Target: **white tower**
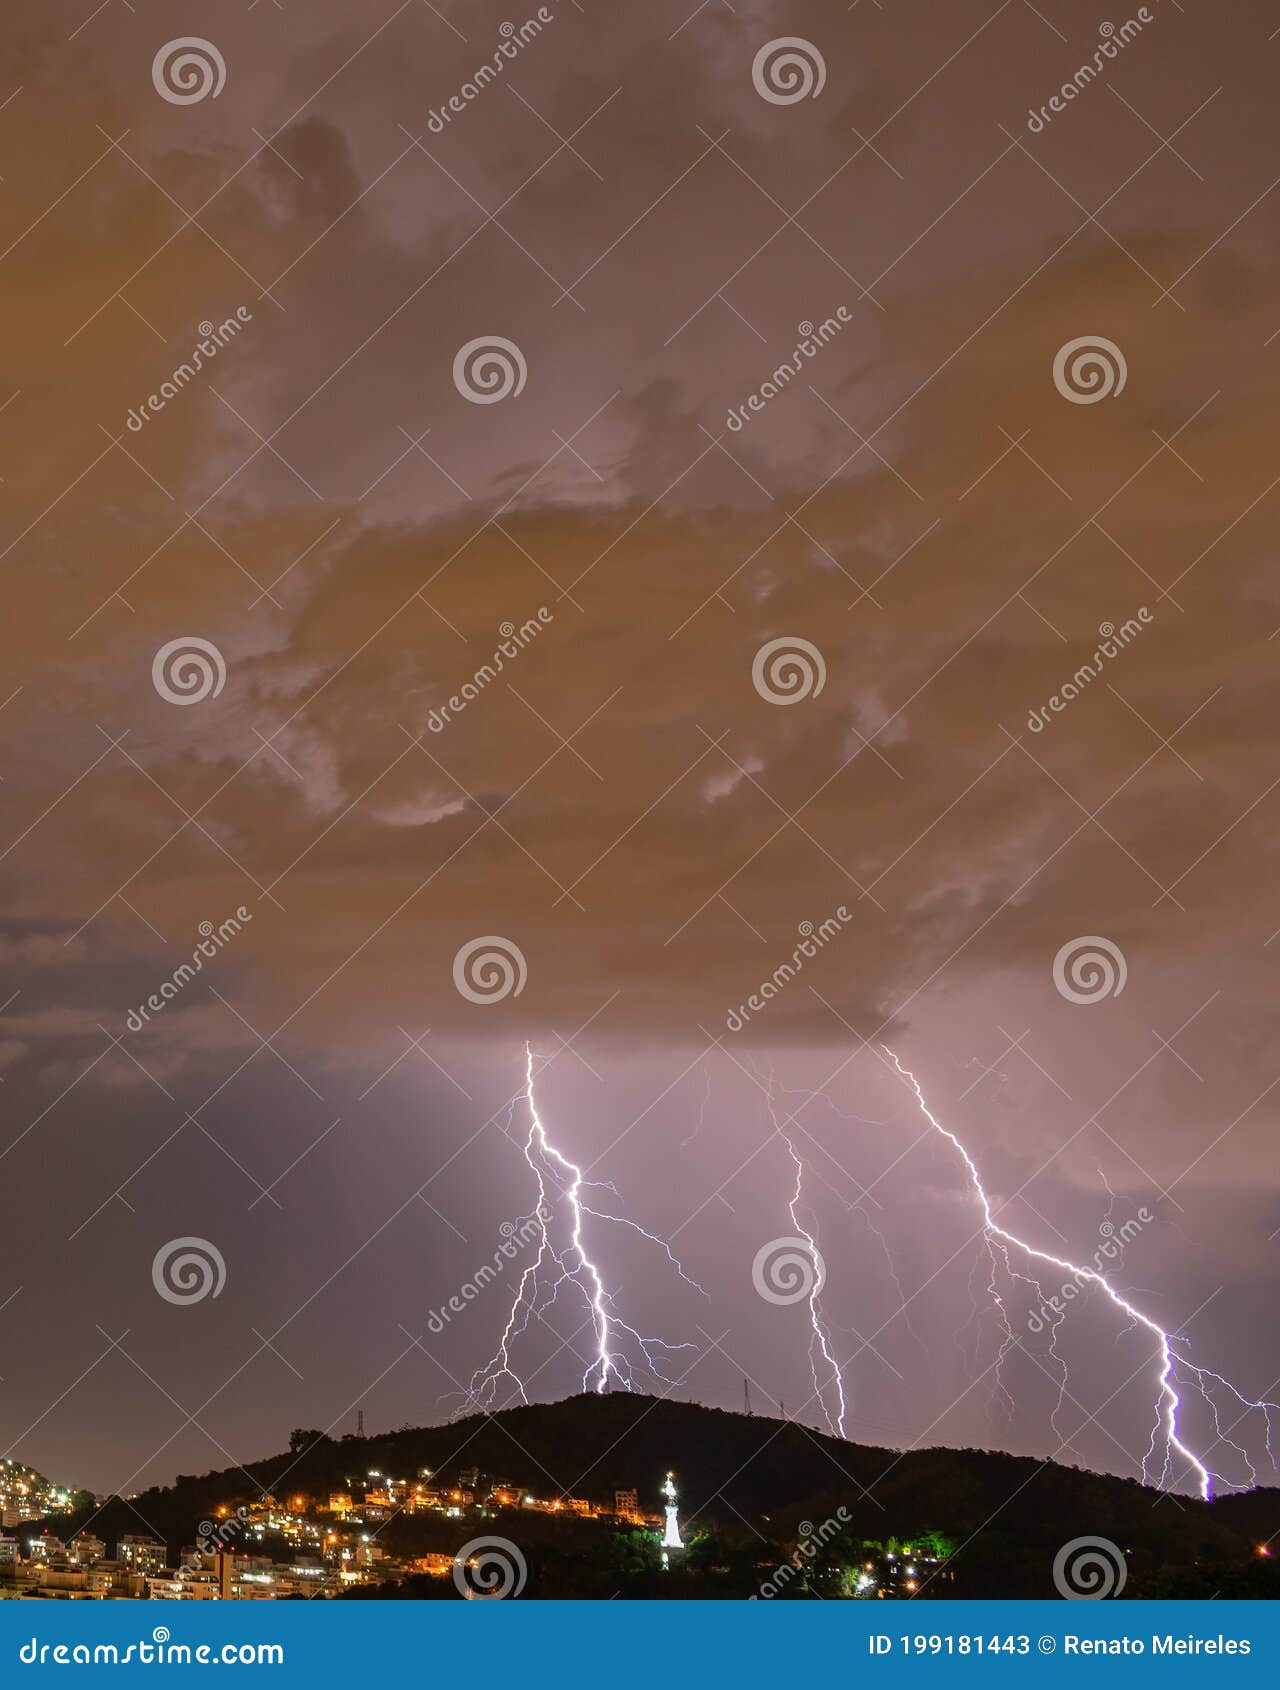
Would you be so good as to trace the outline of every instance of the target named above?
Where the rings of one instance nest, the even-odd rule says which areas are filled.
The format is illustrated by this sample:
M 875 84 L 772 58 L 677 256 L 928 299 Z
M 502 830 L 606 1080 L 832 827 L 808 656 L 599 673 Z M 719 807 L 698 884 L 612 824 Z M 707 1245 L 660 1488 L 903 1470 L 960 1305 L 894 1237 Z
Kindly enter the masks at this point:
M 677 1493 L 674 1485 L 672 1472 L 668 1472 L 662 1490 L 665 1500 L 665 1528 L 661 1546 L 664 1551 L 671 1549 L 683 1549 L 685 1546 L 680 1535 L 677 1513 Z

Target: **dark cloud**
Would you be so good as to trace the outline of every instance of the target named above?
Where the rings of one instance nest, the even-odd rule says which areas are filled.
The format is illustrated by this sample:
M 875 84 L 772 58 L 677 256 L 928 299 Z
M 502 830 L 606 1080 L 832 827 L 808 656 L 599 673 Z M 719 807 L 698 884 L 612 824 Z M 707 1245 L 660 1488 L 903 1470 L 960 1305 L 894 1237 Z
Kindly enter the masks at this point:
M 76 1203 L 46 1219 L 61 1238 L 215 1086 L 297 1154 L 314 1097 L 270 1105 L 283 1058 L 349 1106 L 424 1026 L 446 1066 L 494 1062 L 514 1090 L 523 1038 L 585 1037 L 635 1116 L 717 1035 L 822 1080 L 871 1034 L 903 1042 L 1013 1193 L 1031 1180 L 1039 1213 L 1086 1214 L 1099 1170 L 1191 1235 L 1184 1313 L 1227 1278 L 1247 1301 L 1265 1251 L 1279 1050 L 1271 1024 L 1275 633 L 1280 617 L 1271 552 L 1272 108 L 1251 7 L 1208 21 L 1171 9 L 1039 137 L 1024 118 L 1092 52 L 1097 21 L 1078 3 L 911 19 L 801 5 L 585 11 L 568 8 L 439 136 L 426 122 L 500 39 L 494 7 L 469 8 L 464 42 L 431 10 L 324 5 L 285 25 L 258 13 L 85 20 L 67 5 L 18 47 L 20 91 L 0 117 L 24 164 L 7 183 L 8 346 L 0 440 L 6 511 L 6 843 L 4 1066 L 27 1180 L 48 1129 L 81 1156 Z M 149 65 L 166 29 L 214 37 L 229 64 L 223 95 L 184 109 L 153 93 Z M 778 33 L 819 42 L 829 77 L 821 99 L 778 108 L 751 88 L 755 48 Z M 1066 941 L 1104 935 L 1126 956 L 1125 993 L 1098 1006 L 1064 1002 L 1050 971 Z M 1121 396 L 1077 407 L 1054 390 L 1054 354 L 1084 334 L 1116 342 L 1128 365 Z M 521 995 L 478 1007 L 454 989 L 454 954 L 485 934 L 518 945 L 529 973 Z M 219 696 L 177 708 L 151 682 L 156 650 L 188 634 L 214 642 L 227 666 Z M 518 398 L 469 405 L 451 374 L 463 343 L 494 334 L 518 344 L 528 371 Z M 821 694 L 783 708 L 752 686 L 755 653 L 782 636 L 810 641 L 826 665 Z M 722 1057 L 690 1211 L 735 1168 L 738 1071 Z M 140 1034 L 125 1021 L 241 905 L 253 920 Z M 737 1035 L 725 1023 L 817 923 L 847 909 L 848 922 Z M 1100 642 L 1146 607 L 1140 633 L 1042 730 L 1027 726 Z M 425 1069 L 433 1089 L 425 1175 L 484 1122 Z M 250 320 L 138 430 L 125 422 L 239 305 Z M 842 327 L 741 429 L 726 422 L 838 307 Z M 682 1140 L 699 1105 L 683 1081 L 652 1133 Z M 158 1158 L 178 1189 L 198 1176 L 189 1132 Z M 138 1092 L 159 1111 L 149 1138 L 112 1111 Z M 922 1203 L 955 1202 L 947 1167 L 918 1170 Z M 538 630 L 490 681 L 494 652 L 544 607 Z M 361 1190 L 341 1254 L 379 1218 Z M 839 1078 L 857 1094 L 882 1080 L 869 1055 Z M 1022 1076 L 967 1090 L 976 1060 Z M 441 1232 L 429 1272 L 447 1277 L 451 1241 Z

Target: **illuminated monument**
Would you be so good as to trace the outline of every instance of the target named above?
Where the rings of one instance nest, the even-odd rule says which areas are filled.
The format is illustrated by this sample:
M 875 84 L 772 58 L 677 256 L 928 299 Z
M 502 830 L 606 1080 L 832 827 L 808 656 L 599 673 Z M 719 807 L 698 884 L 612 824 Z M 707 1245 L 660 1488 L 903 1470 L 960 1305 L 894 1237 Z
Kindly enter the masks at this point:
M 665 1499 L 665 1527 L 661 1545 L 664 1552 L 662 1562 L 667 1563 L 667 1551 L 671 1549 L 683 1549 L 685 1546 L 680 1535 L 677 1513 L 677 1496 L 672 1473 L 668 1471 L 662 1491 Z

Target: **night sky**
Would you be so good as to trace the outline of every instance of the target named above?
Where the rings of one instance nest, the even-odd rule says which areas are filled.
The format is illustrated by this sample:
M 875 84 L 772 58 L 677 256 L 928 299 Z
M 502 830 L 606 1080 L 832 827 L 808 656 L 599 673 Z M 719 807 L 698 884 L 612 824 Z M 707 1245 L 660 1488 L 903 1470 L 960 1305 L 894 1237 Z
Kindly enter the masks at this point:
M 532 1044 L 542 1120 L 599 1209 L 633 1219 L 664 1244 L 588 1215 L 584 1237 L 622 1317 L 678 1345 L 661 1366 L 678 1398 L 787 1412 L 825 1430 L 834 1399 L 811 1375 L 809 1303 L 771 1303 L 752 1286 L 756 1252 L 794 1234 L 792 1141 L 803 1163 L 800 1218 L 824 1259 L 821 1321 L 844 1366 L 847 1435 L 867 1443 L 988 1445 L 1136 1475 L 1151 1432 L 1157 1353 L 1096 1291 L 1076 1299 L 1061 1331 L 1064 1390 L 1025 1281 L 995 1269 L 1015 1343 L 1005 1362 L 974 1188 L 880 1047 L 893 1049 L 979 1166 L 1002 1227 L 1077 1264 L 1124 1231 L 1113 1282 L 1249 1399 L 1277 1394 L 1277 1123 L 1280 1112 L 1277 671 L 1277 128 L 1272 7 L 1165 0 L 1108 15 L 1081 0 L 824 3 L 565 0 L 526 12 L 481 0 L 53 1 L 8 17 L 0 105 L 0 554 L 3 558 L 0 1269 L 0 1449 L 66 1481 L 126 1491 L 282 1448 L 293 1426 L 375 1429 L 446 1418 L 496 1347 L 527 1253 L 435 1332 L 428 1323 L 534 1206 L 523 1071 Z M 595 1340 L 572 1286 L 532 1321 L 518 1354 L 532 1400 L 580 1390 Z M 214 1246 L 226 1283 L 184 1303 L 156 1291 L 156 1257 L 189 1237 Z M 455 961 L 474 939 L 501 941 L 521 989 L 475 982 Z M 1185 1423 L 1226 1483 L 1246 1483 L 1249 1464 L 1192 1404 Z M 830 937 L 735 1029 L 732 1016 L 824 921 Z M 1112 949 L 1110 990 L 1063 969 L 1100 938 Z M 1271 1480 L 1255 1412 L 1231 1436 Z M 165 48 L 187 36 L 201 62 L 165 82 Z M 201 969 L 131 1020 L 198 947 Z

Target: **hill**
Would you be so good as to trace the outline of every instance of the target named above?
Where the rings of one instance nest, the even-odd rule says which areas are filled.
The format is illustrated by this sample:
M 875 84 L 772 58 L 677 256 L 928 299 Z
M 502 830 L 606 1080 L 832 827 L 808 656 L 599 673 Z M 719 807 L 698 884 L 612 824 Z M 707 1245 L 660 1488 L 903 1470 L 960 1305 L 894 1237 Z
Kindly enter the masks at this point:
M 197 1522 L 268 1490 L 283 1499 L 298 1492 L 324 1499 L 373 1473 L 413 1478 L 426 1467 L 440 1484 L 473 1467 L 538 1497 L 573 1495 L 612 1506 L 615 1491 L 635 1489 L 645 1509 L 657 1508 L 657 1487 L 669 1467 L 679 1476 L 682 1521 L 717 1545 L 721 1561 L 748 1557 L 753 1568 L 777 1563 L 805 1535 L 800 1524 L 840 1521 L 839 1541 L 856 1560 L 854 1545 L 940 1533 L 957 1545 L 952 1580 L 935 1582 L 931 1595 L 1052 1596 L 1051 1567 L 1058 1548 L 1075 1537 L 1106 1537 L 1123 1547 L 1129 1564 L 1128 1594 L 1234 1594 L 1233 1584 L 1272 1580 L 1271 1564 L 1259 1557 L 1258 1545 L 1280 1533 L 1280 1490 L 1262 1489 L 1209 1502 L 1168 1495 L 1125 1479 L 996 1452 L 934 1448 L 901 1453 L 842 1441 L 790 1422 L 624 1393 L 587 1395 L 363 1438 L 298 1431 L 288 1452 L 202 1476 L 180 1475 L 175 1484 L 93 1510 L 92 1529 L 106 1539 L 151 1528 L 174 1548 L 193 1540 Z M 523 1511 L 498 1514 L 486 1528 L 464 1520 L 408 1518 L 380 1527 L 380 1539 L 404 1554 L 428 1545 L 450 1548 L 481 1529 L 504 1533 L 545 1553 L 592 1557 L 617 1530 L 600 1522 L 556 1522 Z

